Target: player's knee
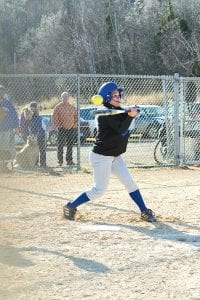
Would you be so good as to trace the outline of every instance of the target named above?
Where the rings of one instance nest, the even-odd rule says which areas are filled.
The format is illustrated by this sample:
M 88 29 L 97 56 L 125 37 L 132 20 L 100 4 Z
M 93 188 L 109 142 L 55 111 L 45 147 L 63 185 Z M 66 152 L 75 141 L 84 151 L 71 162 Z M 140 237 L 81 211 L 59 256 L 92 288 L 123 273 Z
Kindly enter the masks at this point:
M 99 197 L 103 196 L 106 190 L 107 189 L 98 189 L 95 187 L 94 186 L 91 190 L 87 191 L 87 193 L 88 197 L 92 200 L 93 199 L 99 198 Z

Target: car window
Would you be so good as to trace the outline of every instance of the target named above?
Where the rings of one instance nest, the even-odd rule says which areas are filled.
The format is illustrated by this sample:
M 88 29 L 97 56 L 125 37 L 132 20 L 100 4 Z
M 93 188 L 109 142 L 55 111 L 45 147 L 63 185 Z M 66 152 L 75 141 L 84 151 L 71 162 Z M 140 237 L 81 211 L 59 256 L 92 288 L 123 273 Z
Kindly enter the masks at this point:
M 160 117 L 165 115 L 164 110 L 163 108 L 158 106 L 159 107 L 154 106 L 156 107 L 149 107 L 143 108 L 144 112 L 148 115 L 154 117 Z
M 42 115 L 42 118 L 45 123 L 49 123 L 51 120 L 51 116 L 46 115 Z
M 93 120 L 96 118 L 92 115 L 92 111 L 96 110 L 94 109 L 96 108 L 89 108 L 85 109 L 80 109 L 80 117 L 84 119 L 85 120 Z
M 49 115 L 41 115 L 42 117 L 42 126 L 45 131 L 48 130 L 48 129 L 51 124 L 51 116 Z

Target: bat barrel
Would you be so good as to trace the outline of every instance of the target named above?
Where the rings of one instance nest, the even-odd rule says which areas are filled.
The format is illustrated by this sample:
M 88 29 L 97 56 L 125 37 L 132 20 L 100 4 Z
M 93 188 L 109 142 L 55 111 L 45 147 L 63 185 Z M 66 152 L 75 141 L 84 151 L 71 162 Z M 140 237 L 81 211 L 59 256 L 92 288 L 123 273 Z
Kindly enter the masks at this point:
M 99 109 L 92 111 L 92 115 L 95 116 L 99 116 L 112 115 L 126 113 L 132 110 L 130 109 L 132 108 L 124 108 L 120 110 L 118 109 Z M 137 107 L 133 107 L 136 108 L 139 113 L 140 111 L 138 107 Z

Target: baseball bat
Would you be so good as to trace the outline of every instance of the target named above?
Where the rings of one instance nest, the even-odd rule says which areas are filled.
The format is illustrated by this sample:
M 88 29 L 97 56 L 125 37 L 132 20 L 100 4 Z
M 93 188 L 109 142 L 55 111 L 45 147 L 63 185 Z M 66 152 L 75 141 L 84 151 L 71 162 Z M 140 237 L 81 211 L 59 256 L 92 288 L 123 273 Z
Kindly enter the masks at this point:
M 125 108 L 121 110 L 115 109 L 98 109 L 93 111 L 92 114 L 92 115 L 97 116 L 115 115 L 118 114 L 126 113 L 130 111 L 130 107 L 129 109 L 125 109 Z M 140 111 L 141 110 L 137 107 L 133 107 L 131 108 L 136 108 L 139 113 Z

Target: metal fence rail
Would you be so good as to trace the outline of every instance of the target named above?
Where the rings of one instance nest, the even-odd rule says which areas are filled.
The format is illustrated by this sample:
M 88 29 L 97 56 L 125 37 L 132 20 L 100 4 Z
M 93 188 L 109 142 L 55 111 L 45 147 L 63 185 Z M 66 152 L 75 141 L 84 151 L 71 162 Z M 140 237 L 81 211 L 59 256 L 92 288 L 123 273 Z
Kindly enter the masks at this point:
M 17 75 L 0 75 L 0 85 L 4 86 L 8 95 L 15 107 L 20 118 L 23 107 L 29 105 L 32 101 L 37 102 L 40 109 L 40 115 L 44 118 L 46 137 L 46 146 L 47 166 L 54 168 L 57 164 L 57 129 L 51 127 L 51 116 L 55 105 L 59 102 L 62 91 L 68 91 L 71 96 L 71 101 L 75 106 L 78 112 L 76 137 L 73 149 L 73 159 L 75 163 L 74 169 L 78 170 L 90 168 L 88 161 L 88 156 L 93 144 L 96 132 L 95 121 L 89 112 L 93 107 L 91 103 L 92 96 L 97 93 L 99 86 L 106 81 L 114 81 L 125 89 L 125 93 L 122 106 L 133 105 L 133 104 L 142 105 L 141 113 L 132 124 L 130 138 L 127 151 L 124 155 L 129 167 L 138 167 L 171 166 L 185 164 L 199 163 L 200 159 L 200 78 L 184 78 L 180 77 L 176 74 L 172 76 L 101 75 L 87 74 L 72 74 L 40 75 L 42 74 L 26 75 L 19 74 Z M 23 146 L 19 144 L 19 138 L 15 137 L 16 147 L 18 153 Z M 162 114 L 156 116 L 153 112 L 153 108 L 158 109 L 162 107 Z M 3 161 L 2 152 L 2 148 L 6 149 L 0 140 L 0 161 Z

